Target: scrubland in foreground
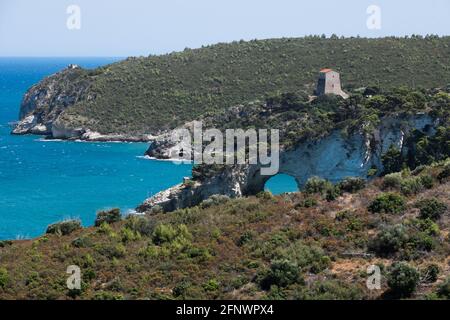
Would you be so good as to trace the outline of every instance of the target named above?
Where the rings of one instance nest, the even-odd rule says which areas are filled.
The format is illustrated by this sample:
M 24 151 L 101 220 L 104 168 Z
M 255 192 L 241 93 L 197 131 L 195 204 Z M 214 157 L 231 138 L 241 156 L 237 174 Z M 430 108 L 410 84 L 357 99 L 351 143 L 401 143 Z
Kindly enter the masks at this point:
M 429 166 L 422 166 L 413 171 L 405 170 L 376 179 L 368 183 L 356 178 L 348 179 L 336 186 L 317 178 L 310 179 L 303 192 L 274 196 L 269 193 L 261 193 L 255 197 L 231 199 L 221 196 L 214 196 L 196 207 L 168 213 L 156 212 L 122 218 L 117 210 L 99 214 L 95 227 L 82 229 L 76 221 L 68 221 L 51 226 L 45 236 L 32 240 L 0 242 L 0 299 L 396 299 L 401 298 L 424 299 L 450 299 L 450 293 L 450 198 L 450 161 L 446 160 Z M 82 275 L 81 290 L 68 290 L 66 269 L 71 265 L 80 266 Z M 371 265 L 379 266 L 382 274 L 381 290 L 369 290 L 366 285 L 367 269 Z

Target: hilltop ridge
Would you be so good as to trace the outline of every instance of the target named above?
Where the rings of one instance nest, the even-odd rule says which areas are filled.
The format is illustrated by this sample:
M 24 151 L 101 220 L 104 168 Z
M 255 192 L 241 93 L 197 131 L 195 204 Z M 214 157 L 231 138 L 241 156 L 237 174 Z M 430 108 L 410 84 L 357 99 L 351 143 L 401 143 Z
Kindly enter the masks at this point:
M 104 135 L 119 139 L 151 140 L 150 135 L 158 134 L 204 115 L 216 113 L 238 104 L 258 99 L 264 99 L 267 95 L 285 92 L 295 92 L 301 94 L 312 94 L 317 81 L 318 71 L 324 67 L 331 67 L 341 73 L 344 90 L 369 86 L 376 86 L 386 89 L 402 85 L 428 88 L 443 87 L 450 83 L 450 67 L 447 60 L 450 55 L 450 37 L 381 38 L 377 39 L 357 38 L 340 39 L 335 37 L 327 39 L 315 36 L 311 37 L 244 41 L 215 45 L 157 56 L 131 58 L 92 70 L 70 68 L 46 79 L 31 88 L 25 96 L 20 113 L 21 121 L 14 132 L 19 134 L 36 133 L 61 138 L 74 138 L 95 139 Z

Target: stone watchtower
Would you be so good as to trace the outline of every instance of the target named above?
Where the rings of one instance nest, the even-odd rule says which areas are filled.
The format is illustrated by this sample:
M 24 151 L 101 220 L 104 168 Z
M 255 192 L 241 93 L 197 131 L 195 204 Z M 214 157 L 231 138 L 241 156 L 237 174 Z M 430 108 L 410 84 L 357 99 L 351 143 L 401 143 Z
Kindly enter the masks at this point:
M 322 69 L 319 74 L 319 78 L 316 93 L 317 96 L 328 94 L 340 95 L 342 98 L 346 99 L 350 96 L 341 89 L 340 74 L 332 69 Z

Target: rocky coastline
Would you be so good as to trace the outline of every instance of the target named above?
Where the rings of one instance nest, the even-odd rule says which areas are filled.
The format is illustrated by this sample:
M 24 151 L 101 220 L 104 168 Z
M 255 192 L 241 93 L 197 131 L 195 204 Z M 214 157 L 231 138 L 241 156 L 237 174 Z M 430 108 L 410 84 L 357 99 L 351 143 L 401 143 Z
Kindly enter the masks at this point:
M 432 135 L 438 124 L 439 120 L 429 114 L 429 109 L 425 112 L 390 112 L 380 113 L 380 117 L 360 115 L 356 120 L 351 112 L 355 106 L 342 104 L 342 101 L 332 98 L 318 103 L 340 105 L 339 117 L 345 120 L 322 121 L 323 117 L 312 117 L 313 110 L 317 110 L 317 105 L 312 101 L 298 101 L 288 95 L 281 97 L 279 102 L 250 102 L 246 105 L 232 107 L 222 113 L 205 116 L 200 119 L 205 123 L 205 128 L 228 129 L 222 125 L 232 123 L 240 128 L 252 127 L 256 122 L 258 128 L 274 127 L 279 128 L 281 133 L 280 158 L 280 173 L 293 176 L 300 189 L 310 176 L 319 176 L 332 182 L 337 182 L 347 177 L 356 177 L 367 178 L 370 170 L 375 170 L 379 176 L 383 170 L 382 157 L 391 146 L 395 146 L 403 153 L 409 152 L 405 143 L 411 132 L 417 131 L 425 135 Z M 42 135 L 49 139 L 75 140 L 103 142 L 119 141 L 124 142 L 151 142 L 146 156 L 159 160 L 169 160 L 174 158 L 174 152 L 178 152 L 171 138 L 173 130 L 148 133 L 101 133 L 89 128 L 90 119 L 75 119 L 65 116 L 65 110 L 72 107 L 81 99 L 85 104 L 96 97 L 89 89 L 89 81 L 83 77 L 84 70 L 77 66 L 70 66 L 64 70 L 45 79 L 33 87 L 26 93 L 21 106 L 20 119 L 13 130 L 12 134 L 33 134 Z M 262 176 L 260 165 L 233 165 L 227 166 L 207 177 L 198 177 L 163 191 L 146 200 L 137 208 L 137 212 L 147 212 L 156 207 L 169 211 L 194 206 L 214 195 L 223 195 L 232 198 L 254 195 L 264 190 L 264 185 L 272 176 Z M 193 130 L 193 120 L 175 128 Z M 314 128 L 321 127 L 321 130 L 310 129 L 309 135 L 301 136 L 304 127 Z M 347 120 L 354 120 L 352 126 L 342 124 Z
M 348 137 L 343 137 L 339 130 L 335 130 L 328 135 L 319 139 L 298 144 L 295 148 L 280 150 L 280 168 L 279 172 L 294 177 L 300 190 L 310 176 L 319 176 L 332 182 L 337 182 L 347 177 L 355 177 L 368 178 L 370 169 L 377 168 L 377 173 L 373 177 L 380 175 L 383 171 L 382 158 L 392 144 L 404 153 L 408 153 L 408 147 L 404 142 L 413 130 L 431 136 L 439 123 L 427 114 L 417 114 L 408 118 L 400 117 L 387 117 L 368 135 L 360 131 L 356 132 Z M 232 198 L 254 195 L 264 190 L 264 185 L 272 177 L 260 175 L 260 165 L 233 165 L 224 167 L 214 176 L 185 182 L 163 191 L 146 200 L 137 208 L 138 212 L 150 212 L 154 207 L 167 211 L 195 206 L 214 195 L 223 195 Z M 173 143 L 160 137 L 149 148 L 147 155 L 157 158 L 168 159 L 173 152 Z
M 12 128 L 11 134 L 16 135 L 24 135 L 28 134 L 41 135 L 47 139 L 70 140 L 77 140 L 97 142 L 150 142 L 154 140 L 153 134 L 139 133 L 102 133 L 92 130 L 87 126 L 83 126 L 75 125 L 63 117 L 65 110 L 71 107 L 81 100 L 89 102 L 95 98 L 95 94 L 89 91 L 90 86 L 89 77 L 85 77 L 87 71 L 76 65 L 70 65 L 65 69 L 48 77 L 30 88 L 25 94 L 20 107 L 19 119 L 16 123 L 11 124 Z

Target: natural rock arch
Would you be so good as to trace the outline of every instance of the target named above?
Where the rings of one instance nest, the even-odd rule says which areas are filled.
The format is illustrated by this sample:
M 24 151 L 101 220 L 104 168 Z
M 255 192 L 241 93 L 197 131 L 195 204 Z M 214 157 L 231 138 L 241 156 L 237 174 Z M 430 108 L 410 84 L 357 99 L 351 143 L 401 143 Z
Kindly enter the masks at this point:
M 420 114 L 406 118 L 394 117 L 383 119 L 378 127 L 369 135 L 363 132 L 356 132 L 349 136 L 344 136 L 340 130 L 336 130 L 319 139 L 298 144 L 296 148 L 280 152 L 279 173 L 287 174 L 295 178 L 300 190 L 310 176 L 317 176 L 335 183 L 347 177 L 361 177 L 366 178 L 369 170 L 374 167 L 378 168 L 378 174 L 382 171 L 382 156 L 392 144 L 402 149 L 405 136 L 413 129 L 420 130 L 427 134 L 435 125 L 432 118 L 424 114 Z M 167 211 L 194 206 L 213 195 L 221 194 L 231 197 L 238 197 L 254 195 L 264 190 L 265 183 L 273 176 L 262 176 L 259 165 L 235 165 L 225 167 L 224 170 L 209 178 L 186 185 L 181 184 L 159 193 L 146 201 L 139 207 L 137 211 L 146 211 L 157 204 Z

